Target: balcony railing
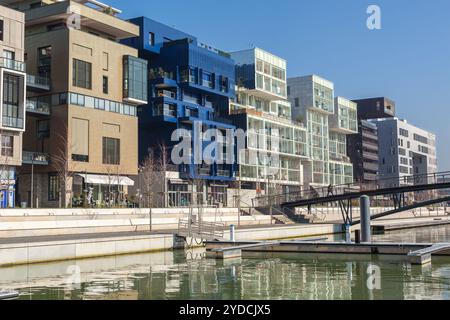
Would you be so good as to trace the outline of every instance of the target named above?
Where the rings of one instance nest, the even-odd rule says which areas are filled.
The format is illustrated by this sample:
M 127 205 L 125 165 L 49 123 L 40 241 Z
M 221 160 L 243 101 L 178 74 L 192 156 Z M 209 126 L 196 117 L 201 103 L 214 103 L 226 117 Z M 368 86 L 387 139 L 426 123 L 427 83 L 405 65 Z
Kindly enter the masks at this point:
M 175 93 L 171 91 L 166 90 L 162 90 L 157 93 L 158 95 L 158 97 L 165 97 L 173 99 L 176 99 L 176 93 Z
M 14 70 L 16 71 L 25 72 L 26 68 L 26 64 L 23 62 L 22 62 L 15 60 L 4 58 L 0 58 L 0 67 L 1 67 Z
M 27 74 L 27 84 L 29 87 L 33 87 L 41 89 L 48 90 L 50 89 L 50 80 L 48 77 L 44 77 Z
M 5 127 L 17 129 L 24 129 L 24 120 L 23 118 L 19 118 L 13 117 L 3 116 L 2 123 L 3 127 Z
M 27 102 L 26 106 L 27 108 L 27 112 L 37 113 L 45 115 L 50 115 L 50 104 L 47 102 L 41 101 L 36 98 L 27 98 Z
M 24 164 L 37 165 L 49 165 L 50 161 L 50 155 L 45 153 L 34 152 L 24 151 L 23 154 L 23 162 Z

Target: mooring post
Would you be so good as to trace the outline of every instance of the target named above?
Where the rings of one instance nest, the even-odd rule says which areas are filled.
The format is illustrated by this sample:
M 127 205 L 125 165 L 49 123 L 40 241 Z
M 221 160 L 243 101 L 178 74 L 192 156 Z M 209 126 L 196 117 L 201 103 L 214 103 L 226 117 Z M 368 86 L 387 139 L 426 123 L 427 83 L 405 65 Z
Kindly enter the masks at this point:
M 371 242 L 372 238 L 371 233 L 371 225 L 370 204 L 370 198 L 367 196 L 362 196 L 360 199 L 360 203 L 361 225 L 361 243 L 367 243 Z
M 230 228 L 230 241 L 232 242 L 236 242 L 235 233 L 235 225 L 231 225 Z

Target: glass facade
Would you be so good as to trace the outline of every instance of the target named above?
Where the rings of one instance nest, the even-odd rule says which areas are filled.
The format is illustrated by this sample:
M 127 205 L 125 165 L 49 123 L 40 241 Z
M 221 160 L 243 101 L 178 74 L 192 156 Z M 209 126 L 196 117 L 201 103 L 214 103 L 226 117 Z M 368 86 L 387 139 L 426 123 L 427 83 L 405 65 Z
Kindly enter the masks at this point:
M 124 56 L 124 86 L 123 84 L 124 91 L 124 99 L 130 99 L 139 101 L 146 102 L 148 98 L 147 75 L 148 61 L 131 56 Z

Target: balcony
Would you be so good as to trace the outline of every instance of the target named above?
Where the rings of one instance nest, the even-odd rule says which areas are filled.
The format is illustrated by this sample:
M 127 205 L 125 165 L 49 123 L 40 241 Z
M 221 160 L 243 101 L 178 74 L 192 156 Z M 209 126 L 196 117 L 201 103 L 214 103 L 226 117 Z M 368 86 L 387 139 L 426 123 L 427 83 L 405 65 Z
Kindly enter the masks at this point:
M 5 58 L 0 58 L 0 68 L 5 68 L 21 72 L 25 72 L 26 68 L 26 64 L 23 62 L 18 61 Z
M 38 100 L 38 98 L 27 98 L 26 109 L 27 107 L 27 112 L 42 115 L 49 116 L 51 111 L 50 104 L 50 103 L 43 101 Z
M 159 92 L 158 90 L 157 96 L 159 97 L 163 97 L 173 99 L 175 100 L 176 98 L 176 93 L 172 92 L 173 91 L 164 90 L 160 90 Z
M 50 79 L 46 77 L 43 77 L 31 75 L 27 75 L 27 86 L 28 90 L 36 92 L 45 92 L 50 91 Z
M 13 117 L 3 116 L 2 121 L 2 126 L 8 128 L 24 130 L 24 119 L 22 118 Z
M 44 165 L 49 165 L 50 161 L 50 155 L 45 153 L 33 152 L 24 151 L 23 154 L 23 164 L 34 165 L 41 165 L 46 166 Z
M 173 105 L 166 104 L 162 105 L 156 105 L 153 110 L 153 116 L 164 116 L 176 118 L 177 116 L 177 109 L 176 105 Z
M 375 161 L 379 161 L 379 158 L 377 154 L 375 154 L 365 151 L 363 151 L 363 159 L 368 160 Z
M 230 171 L 228 170 L 217 170 L 217 176 L 222 177 L 230 177 Z
M 363 165 L 363 167 L 365 171 L 369 171 L 378 172 L 379 168 L 379 164 L 374 163 L 364 162 Z

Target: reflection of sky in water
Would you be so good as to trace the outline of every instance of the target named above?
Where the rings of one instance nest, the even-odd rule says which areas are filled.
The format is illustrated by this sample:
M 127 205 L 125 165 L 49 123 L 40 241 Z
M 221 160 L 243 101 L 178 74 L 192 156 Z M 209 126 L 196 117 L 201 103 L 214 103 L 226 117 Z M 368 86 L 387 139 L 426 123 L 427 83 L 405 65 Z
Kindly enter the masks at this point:
M 22 294 L 21 299 L 276 299 L 450 299 L 450 258 L 434 258 L 431 266 L 424 267 L 410 266 L 399 260 L 377 258 L 372 263 L 363 257 L 331 255 L 280 254 L 272 256 L 258 256 L 240 261 L 223 262 L 203 259 L 203 250 L 195 250 L 186 252 L 168 252 L 140 255 L 113 257 L 80 261 L 76 263 L 81 271 L 81 284 L 75 285 L 67 284 L 66 270 L 74 263 L 69 262 L 32 266 L 25 266 L 0 269 L 0 287 L 7 289 L 18 289 Z M 377 241 L 418 242 L 441 242 L 450 241 L 450 226 L 417 230 L 403 230 L 375 237 Z M 367 290 L 367 269 L 371 263 L 380 267 L 381 275 L 381 290 Z

